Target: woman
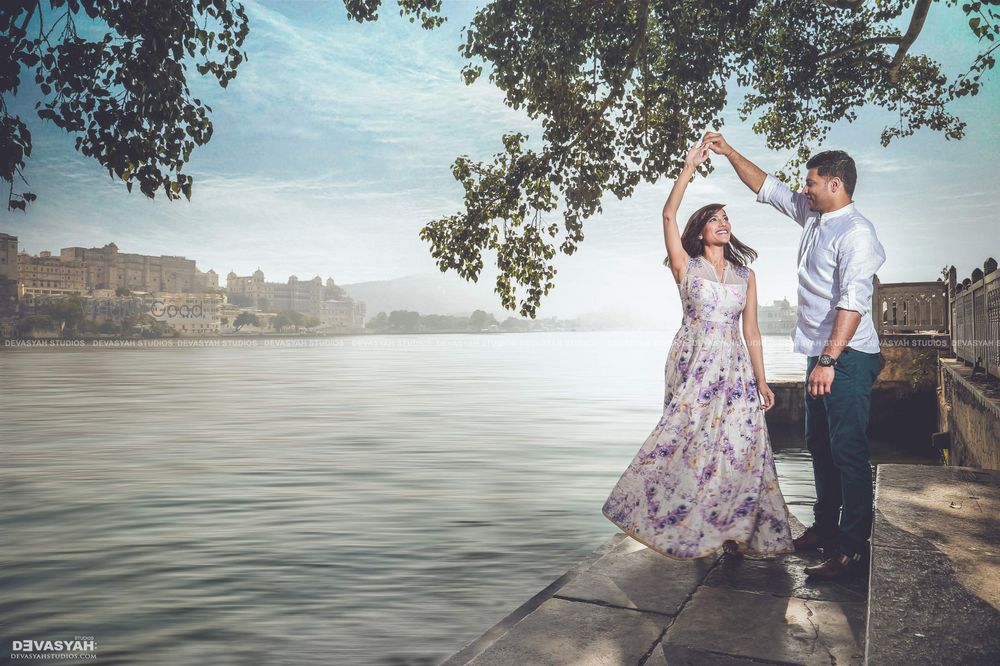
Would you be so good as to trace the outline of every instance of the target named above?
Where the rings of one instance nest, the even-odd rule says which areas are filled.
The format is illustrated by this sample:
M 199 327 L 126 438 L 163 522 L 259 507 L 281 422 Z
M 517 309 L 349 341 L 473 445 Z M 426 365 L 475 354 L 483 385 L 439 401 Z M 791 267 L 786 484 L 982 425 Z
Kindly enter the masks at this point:
M 602 509 L 605 516 L 637 541 L 673 559 L 694 559 L 714 554 L 721 546 L 728 555 L 770 555 L 794 552 L 787 508 L 778 484 L 764 413 L 774 405 L 774 394 L 766 385 L 757 316 L 755 273 L 745 265 L 757 257 L 756 252 L 732 236 L 730 222 L 721 203 L 701 207 L 689 218 L 682 237 L 677 230 L 676 215 L 689 179 L 708 156 L 708 145 L 696 145 L 688 152 L 683 169 L 663 208 L 663 222 L 670 267 L 680 292 L 684 320 L 670 347 L 666 364 L 664 411 L 661 419 L 616 484 Z M 737 325 L 742 314 L 742 331 L 750 351 L 740 338 Z

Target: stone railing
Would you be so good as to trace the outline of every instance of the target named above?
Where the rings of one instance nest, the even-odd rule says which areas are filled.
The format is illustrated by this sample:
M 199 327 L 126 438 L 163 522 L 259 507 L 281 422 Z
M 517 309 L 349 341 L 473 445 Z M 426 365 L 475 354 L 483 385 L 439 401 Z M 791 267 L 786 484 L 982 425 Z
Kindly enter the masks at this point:
M 876 329 L 879 335 L 918 333 L 947 333 L 949 329 L 948 296 L 947 285 L 943 280 L 926 282 L 881 283 L 875 275 L 873 287 L 872 315 Z
M 982 370 L 995 378 L 1000 379 L 1000 272 L 995 259 L 988 258 L 982 269 L 976 268 L 969 277 L 958 283 L 955 266 L 950 267 L 948 275 L 948 295 L 952 305 L 950 309 L 952 347 L 956 357 Z

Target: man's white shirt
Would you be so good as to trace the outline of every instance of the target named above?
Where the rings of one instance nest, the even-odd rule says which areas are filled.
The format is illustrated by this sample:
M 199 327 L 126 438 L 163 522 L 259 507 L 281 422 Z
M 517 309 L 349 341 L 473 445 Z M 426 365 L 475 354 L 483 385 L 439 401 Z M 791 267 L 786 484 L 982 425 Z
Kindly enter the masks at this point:
M 811 356 L 820 356 L 832 333 L 837 308 L 857 311 L 862 315 L 859 325 L 848 344 L 851 348 L 870 353 L 880 352 L 879 340 L 870 314 L 874 275 L 886 260 L 884 249 L 879 241 L 873 224 L 858 211 L 853 201 L 840 209 L 822 214 L 812 210 L 805 195 L 794 191 L 770 173 L 757 194 L 757 202 L 767 203 L 796 221 L 803 229 L 798 251 L 798 296 L 797 321 L 793 341 L 793 351 Z

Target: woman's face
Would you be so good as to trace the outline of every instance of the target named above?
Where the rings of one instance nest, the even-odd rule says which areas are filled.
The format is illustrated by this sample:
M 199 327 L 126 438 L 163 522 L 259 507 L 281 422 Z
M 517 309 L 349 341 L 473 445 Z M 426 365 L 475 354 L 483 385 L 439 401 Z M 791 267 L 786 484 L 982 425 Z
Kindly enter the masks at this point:
M 724 208 L 721 208 L 712 215 L 703 228 L 702 237 L 702 242 L 706 245 L 718 245 L 723 246 L 729 243 L 731 227 L 728 216 Z

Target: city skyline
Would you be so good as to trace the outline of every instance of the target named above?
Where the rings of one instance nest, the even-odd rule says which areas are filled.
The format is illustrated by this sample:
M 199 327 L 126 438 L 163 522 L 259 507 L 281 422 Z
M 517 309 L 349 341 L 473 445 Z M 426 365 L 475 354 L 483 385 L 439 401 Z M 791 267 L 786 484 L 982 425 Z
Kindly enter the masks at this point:
M 25 274 L 20 259 L 16 262 L 23 273 L 17 278 L 24 282 L 25 291 L 39 294 L 68 293 L 87 294 L 90 290 L 114 288 L 107 285 L 97 285 L 101 280 L 94 277 L 94 269 L 78 266 L 74 269 L 71 265 L 80 264 L 87 256 L 103 254 L 113 247 L 115 252 L 146 263 L 151 260 L 157 263 L 183 264 L 182 270 L 198 274 L 196 278 L 206 280 L 204 289 L 157 289 L 144 285 L 129 290 L 135 293 L 157 292 L 192 293 L 222 289 L 235 298 L 246 295 L 246 284 L 251 284 L 257 276 L 263 283 L 265 274 L 260 267 L 247 275 L 241 276 L 232 271 L 224 275 L 212 268 L 201 270 L 196 258 L 183 255 L 141 255 L 122 251 L 113 240 L 100 247 L 85 248 L 80 246 L 63 247 L 56 250 L 42 250 L 32 255 L 19 246 L 16 255 L 27 255 L 35 265 L 41 260 L 63 263 L 62 273 L 80 272 L 80 278 L 75 282 L 64 275 L 40 277 L 60 280 L 60 289 L 33 286 L 34 280 L 41 276 Z M 478 309 L 504 317 L 490 303 L 482 306 L 470 305 L 467 297 L 454 307 L 435 307 L 424 300 L 419 286 L 414 291 L 414 303 L 377 309 L 387 313 L 394 310 L 417 311 L 422 315 L 466 316 Z M 287 278 L 265 283 L 277 286 L 308 283 L 318 283 L 329 288 L 332 284 L 343 289 L 332 277 L 323 278 L 318 274 L 311 278 L 290 274 Z M 794 309 L 787 298 L 779 298 L 770 303 L 760 302 L 761 327 L 763 332 L 766 320 L 789 308 Z M 600 314 L 605 321 L 615 319 L 617 313 L 626 321 L 646 323 L 619 309 L 613 309 L 582 314 Z M 384 284 L 387 289 L 397 280 L 383 281 L 344 285 L 361 289 L 371 289 L 373 284 Z M 0 239 L 10 239 L 19 245 L 21 239 L 0 229 Z M 524 319 L 518 313 L 506 313 L 517 319 Z M 358 300 L 346 292 L 348 300 Z M 398 302 L 401 298 L 398 293 L 393 296 Z M 104 275 L 103 281 L 109 281 L 108 276 Z
M 24 173 L 39 198 L 25 214 L 7 211 L 0 226 L 32 254 L 65 246 L 100 246 L 112 241 L 134 253 L 192 256 L 202 270 L 248 275 L 259 266 L 267 275 L 332 276 L 339 285 L 439 272 L 417 230 L 430 220 L 461 209 L 461 189 L 451 176 L 451 163 L 460 153 L 484 160 L 499 150 L 501 134 L 520 130 L 537 142 L 541 124 L 503 105 L 502 93 L 484 77 L 470 87 L 461 82 L 460 32 L 481 2 L 444 7 L 449 22 L 428 32 L 387 11 L 377 23 L 359 25 L 347 20 L 342 7 L 330 2 L 321 13 L 303 6 L 250 2 L 249 59 L 225 91 L 196 76 L 190 84 L 214 109 L 214 139 L 194 152 L 188 171 L 195 179 L 192 202 L 151 201 L 106 177 L 97 164 L 72 151 L 73 138 L 36 118 L 24 98 L 11 105 L 28 122 L 36 147 Z M 996 238 L 1000 223 L 992 211 L 991 172 L 1000 124 L 995 72 L 985 76 L 984 93 L 956 104 L 954 110 L 967 124 L 967 138 L 954 142 L 926 129 L 882 149 L 877 140 L 888 115 L 867 110 L 853 124 L 839 123 L 821 148 L 842 147 L 854 156 L 859 166 L 857 205 L 875 224 L 888 257 L 878 277 L 885 282 L 935 280 L 946 263 L 965 276 L 998 250 L 978 244 L 977 239 Z M 557 256 L 556 288 L 543 300 L 539 316 L 571 316 L 611 304 L 646 313 L 657 322 L 678 321 L 676 288 L 664 266 L 660 211 L 672 183 L 661 179 L 656 185 L 642 184 L 627 201 L 605 195 L 604 213 L 585 221 L 586 239 L 575 256 Z M 800 229 L 755 199 L 716 156 L 714 174 L 691 184 L 681 210 L 681 223 L 700 203 L 727 202 L 735 236 L 756 248 L 760 304 L 786 298 L 794 303 L 795 255 Z M 936 5 L 914 49 L 942 62 L 945 72 L 961 72 L 975 56 L 977 45 L 960 12 Z M 787 154 L 768 150 L 733 111 L 742 97 L 734 85 L 722 131 L 737 149 L 767 171 L 781 167 Z M 492 255 L 487 257 L 479 283 L 466 287 L 481 293 L 498 315 L 507 315 L 493 291 Z M 451 272 L 438 275 L 444 286 L 464 289 L 466 283 Z

